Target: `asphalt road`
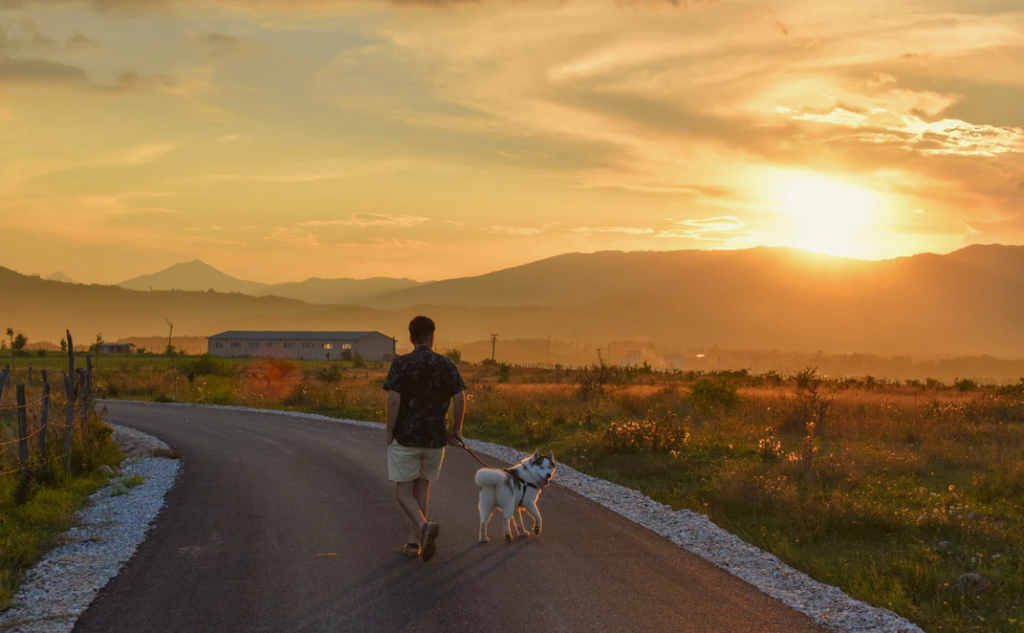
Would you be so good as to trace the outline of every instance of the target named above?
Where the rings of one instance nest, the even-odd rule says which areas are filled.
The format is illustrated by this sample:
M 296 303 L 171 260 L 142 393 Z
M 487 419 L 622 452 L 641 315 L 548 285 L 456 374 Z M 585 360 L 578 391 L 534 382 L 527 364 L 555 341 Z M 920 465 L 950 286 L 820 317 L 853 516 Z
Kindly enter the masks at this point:
M 382 431 L 264 413 L 108 402 L 110 421 L 154 434 L 182 452 L 182 473 L 148 537 L 122 572 L 112 580 L 77 623 L 77 632 L 239 631 L 438 632 L 632 631 L 801 633 L 818 630 L 805 616 L 785 607 L 741 581 L 653 533 L 571 492 L 554 485 L 545 492 L 539 505 L 546 521 L 544 535 L 504 543 L 497 518 L 491 521 L 491 544 L 477 544 L 476 463 L 465 451 L 448 450 L 440 481 L 433 486 L 429 517 L 441 525 L 437 556 L 429 563 L 400 555 L 408 530 L 386 476 L 386 457 Z

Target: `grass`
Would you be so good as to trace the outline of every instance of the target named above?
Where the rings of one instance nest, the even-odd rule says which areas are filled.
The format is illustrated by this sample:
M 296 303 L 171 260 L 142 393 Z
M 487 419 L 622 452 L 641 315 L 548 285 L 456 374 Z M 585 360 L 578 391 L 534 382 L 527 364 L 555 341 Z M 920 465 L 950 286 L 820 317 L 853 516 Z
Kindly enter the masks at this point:
M 877 379 L 819 382 L 815 376 L 751 376 L 744 372 L 724 372 L 707 376 L 594 367 L 579 371 L 529 369 L 500 365 L 463 367 L 470 394 L 465 435 L 528 450 L 553 448 L 559 460 L 582 471 L 634 488 L 666 504 L 707 514 L 716 523 L 810 575 L 867 602 L 892 609 L 932 632 L 1024 633 L 1024 387 L 926 383 L 897 384 Z M 178 401 L 309 411 L 344 418 L 384 421 L 383 365 L 234 359 L 179 358 Z M 168 358 L 125 361 L 108 357 L 95 374 L 100 396 L 163 401 L 175 398 Z M 997 582 L 979 596 L 960 596 L 953 587 L 957 577 L 975 571 Z
M 62 535 L 73 523 L 75 514 L 91 493 L 107 483 L 107 478 L 96 469 L 101 465 L 115 466 L 122 457 L 111 439 L 111 428 L 94 416 L 86 428 L 74 433 L 71 471 L 65 471 L 59 455 L 63 445 L 58 434 L 50 436 L 48 446 L 49 460 L 43 469 L 35 468 L 31 477 L 22 480 L 18 475 L 0 477 L 0 610 L 8 608 L 13 595 L 25 572 L 49 550 L 60 544 Z M 0 453 L 0 471 L 16 467 L 16 452 Z M 7 439 L 13 436 L 10 417 L 0 418 L 0 438 Z M 62 402 L 54 395 L 54 411 L 61 411 Z M 16 375 L 14 379 L 23 380 L 24 376 Z

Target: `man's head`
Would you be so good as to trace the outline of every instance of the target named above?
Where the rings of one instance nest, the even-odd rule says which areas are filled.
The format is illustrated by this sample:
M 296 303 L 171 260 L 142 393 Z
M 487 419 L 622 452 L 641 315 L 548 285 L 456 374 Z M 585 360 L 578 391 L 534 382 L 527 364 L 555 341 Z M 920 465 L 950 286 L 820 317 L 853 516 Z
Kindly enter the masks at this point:
M 409 323 L 410 340 L 415 345 L 433 345 L 435 329 L 435 324 L 430 318 L 423 316 L 416 316 Z

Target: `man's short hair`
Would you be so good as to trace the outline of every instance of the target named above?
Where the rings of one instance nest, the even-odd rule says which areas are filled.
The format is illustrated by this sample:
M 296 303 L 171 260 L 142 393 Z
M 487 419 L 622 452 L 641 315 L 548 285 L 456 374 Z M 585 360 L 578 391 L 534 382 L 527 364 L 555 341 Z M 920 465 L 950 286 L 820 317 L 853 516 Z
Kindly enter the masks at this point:
M 435 330 L 435 324 L 430 318 L 423 316 L 416 316 L 409 322 L 409 330 L 412 341 L 417 344 L 423 344 L 428 343 Z

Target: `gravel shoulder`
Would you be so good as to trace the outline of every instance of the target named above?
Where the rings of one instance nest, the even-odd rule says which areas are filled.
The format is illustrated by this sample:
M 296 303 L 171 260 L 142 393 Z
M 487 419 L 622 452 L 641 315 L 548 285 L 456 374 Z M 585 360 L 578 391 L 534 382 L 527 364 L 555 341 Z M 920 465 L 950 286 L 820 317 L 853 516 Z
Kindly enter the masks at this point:
M 177 479 L 179 460 L 152 456 L 155 450 L 168 450 L 167 445 L 154 437 L 123 426 L 114 425 L 114 438 L 126 456 L 118 475 L 110 480 L 110 484 L 91 495 L 85 507 L 78 513 L 77 524 L 65 534 L 64 544 L 51 551 L 27 573 L 26 579 L 13 598 L 12 607 L 0 614 L 0 630 L 21 633 L 64 633 L 72 630 L 79 616 L 107 583 L 133 555 L 164 503 L 165 495 Z M 139 475 L 144 479 L 143 483 L 129 487 L 120 482 Z

